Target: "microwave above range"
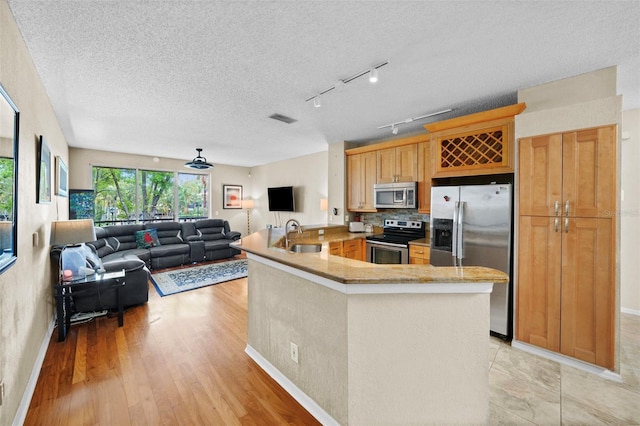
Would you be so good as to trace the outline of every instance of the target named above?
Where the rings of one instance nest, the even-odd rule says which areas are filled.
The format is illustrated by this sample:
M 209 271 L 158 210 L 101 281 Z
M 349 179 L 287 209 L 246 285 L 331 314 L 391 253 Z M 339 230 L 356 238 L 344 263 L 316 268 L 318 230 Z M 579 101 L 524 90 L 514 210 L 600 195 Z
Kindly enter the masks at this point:
M 408 209 L 413 208 L 417 208 L 417 182 L 401 182 L 396 183 L 374 184 L 374 208 L 403 208 Z

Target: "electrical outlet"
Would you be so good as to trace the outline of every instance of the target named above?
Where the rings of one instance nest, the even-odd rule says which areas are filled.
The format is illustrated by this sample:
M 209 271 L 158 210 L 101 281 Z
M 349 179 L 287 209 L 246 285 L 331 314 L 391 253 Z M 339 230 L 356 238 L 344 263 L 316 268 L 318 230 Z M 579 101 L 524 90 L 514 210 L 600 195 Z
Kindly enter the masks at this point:
M 292 342 L 290 342 L 290 356 L 293 362 L 294 361 L 297 365 L 298 363 L 298 356 L 299 354 L 298 349 L 298 345 Z
M 5 386 L 3 381 L 0 381 L 0 406 L 2 405 L 4 400 L 5 394 Z

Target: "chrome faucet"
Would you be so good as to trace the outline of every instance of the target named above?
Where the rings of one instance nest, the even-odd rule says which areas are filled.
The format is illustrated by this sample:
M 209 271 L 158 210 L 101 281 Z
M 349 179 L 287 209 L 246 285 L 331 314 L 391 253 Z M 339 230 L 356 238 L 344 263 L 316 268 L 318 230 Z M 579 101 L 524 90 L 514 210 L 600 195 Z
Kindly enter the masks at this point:
M 285 247 L 288 248 L 289 246 L 289 233 L 288 229 L 290 223 L 293 223 L 296 227 L 298 235 L 302 235 L 303 231 L 302 227 L 298 221 L 294 219 L 290 219 L 286 222 L 285 227 Z

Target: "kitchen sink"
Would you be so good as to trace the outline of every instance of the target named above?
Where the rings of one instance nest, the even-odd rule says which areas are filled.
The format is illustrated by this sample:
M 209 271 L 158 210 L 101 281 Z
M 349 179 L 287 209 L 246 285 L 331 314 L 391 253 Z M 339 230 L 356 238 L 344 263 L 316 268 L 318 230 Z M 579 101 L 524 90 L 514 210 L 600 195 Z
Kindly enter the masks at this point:
M 288 250 L 292 252 L 299 253 L 315 253 L 320 252 L 322 248 L 322 244 L 318 243 L 312 244 L 305 244 L 298 243 L 291 245 Z

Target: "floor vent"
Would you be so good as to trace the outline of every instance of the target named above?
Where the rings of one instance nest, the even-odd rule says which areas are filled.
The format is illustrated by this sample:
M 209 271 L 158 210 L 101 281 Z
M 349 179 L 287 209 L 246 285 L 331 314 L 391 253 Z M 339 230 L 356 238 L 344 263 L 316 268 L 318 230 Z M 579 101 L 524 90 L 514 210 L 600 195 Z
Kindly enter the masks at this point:
M 275 113 L 269 116 L 269 118 L 283 122 L 289 124 L 296 122 L 297 120 L 290 117 L 285 116 L 285 115 Z

